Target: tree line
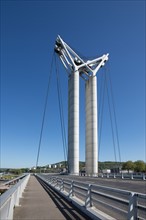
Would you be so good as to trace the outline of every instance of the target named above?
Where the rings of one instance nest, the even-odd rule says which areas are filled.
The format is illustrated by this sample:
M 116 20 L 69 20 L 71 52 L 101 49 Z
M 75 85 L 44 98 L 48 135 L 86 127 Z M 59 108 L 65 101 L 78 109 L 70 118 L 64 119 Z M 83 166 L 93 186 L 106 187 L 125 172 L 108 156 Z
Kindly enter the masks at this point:
M 130 160 L 129 161 L 123 162 L 116 162 L 110 161 L 100 162 L 99 160 L 98 164 L 99 172 L 102 172 L 102 170 L 107 169 L 113 169 L 126 170 L 129 172 L 131 170 L 135 172 L 146 172 L 146 163 L 144 161 L 140 160 L 138 160 L 134 162 Z M 34 172 L 34 170 L 30 170 L 29 168 L 22 168 L 18 169 L 0 169 L 0 172 L 11 173 L 15 175 L 21 175 L 22 173 L 33 172 Z M 57 169 L 58 169 L 58 173 L 62 169 L 66 167 L 67 162 L 65 161 L 63 161 L 59 163 L 63 164 L 62 165 L 60 170 L 60 168 L 49 168 L 47 166 L 39 167 L 35 170 L 35 172 L 40 172 L 41 168 L 42 169 L 42 173 L 44 168 L 45 168 L 46 172 L 56 172 Z M 85 170 L 85 163 L 84 161 L 80 161 L 80 171 Z
M 138 161 L 133 162 L 130 160 L 128 161 L 123 163 L 122 168 L 122 170 L 129 170 L 127 171 L 133 170 L 135 172 L 146 172 L 146 163 L 145 162 L 141 160 L 136 160 Z

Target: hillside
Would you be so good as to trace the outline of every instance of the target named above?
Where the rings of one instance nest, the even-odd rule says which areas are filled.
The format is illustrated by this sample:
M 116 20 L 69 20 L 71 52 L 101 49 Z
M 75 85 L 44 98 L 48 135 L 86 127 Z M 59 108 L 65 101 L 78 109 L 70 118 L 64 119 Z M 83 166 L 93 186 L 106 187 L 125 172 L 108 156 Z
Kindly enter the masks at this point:
M 100 162 L 99 160 L 98 165 L 99 171 L 105 169 L 113 169 L 121 167 L 123 164 L 123 162 L 118 162 L 108 161 Z M 62 162 L 58 162 L 50 165 L 52 166 L 57 165 L 58 168 L 61 164 L 61 168 L 65 168 L 67 164 L 67 162 L 65 161 L 60 161 Z M 84 161 L 80 161 L 79 164 L 80 170 L 85 170 L 85 163 Z M 44 166 L 46 167 L 50 166 L 48 165 Z

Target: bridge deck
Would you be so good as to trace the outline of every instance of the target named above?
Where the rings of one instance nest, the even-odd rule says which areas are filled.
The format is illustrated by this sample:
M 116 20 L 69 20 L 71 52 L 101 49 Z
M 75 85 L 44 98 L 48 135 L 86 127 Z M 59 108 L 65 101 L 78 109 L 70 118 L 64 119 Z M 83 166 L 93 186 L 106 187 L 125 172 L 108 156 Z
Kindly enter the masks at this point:
M 47 192 L 45 190 L 42 186 L 38 181 L 35 176 L 31 176 L 29 180 L 28 184 L 24 192 L 23 196 L 24 197 L 20 199 L 20 206 L 16 207 L 15 207 L 14 211 L 13 220 L 62 220 L 66 219 L 70 220 L 74 220 L 78 219 L 83 220 L 89 219 L 90 220 L 90 218 L 88 217 L 75 207 L 71 204 L 70 204 L 60 196 L 51 191 L 51 190 Z

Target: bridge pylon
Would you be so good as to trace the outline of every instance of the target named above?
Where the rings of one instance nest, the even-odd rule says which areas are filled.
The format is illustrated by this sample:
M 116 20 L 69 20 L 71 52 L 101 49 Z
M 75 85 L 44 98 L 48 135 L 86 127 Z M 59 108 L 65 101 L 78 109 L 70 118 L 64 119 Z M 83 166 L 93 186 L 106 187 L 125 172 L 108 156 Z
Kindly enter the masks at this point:
M 109 53 L 95 59 L 86 61 L 81 58 L 75 51 L 64 42 L 60 36 L 58 36 L 55 43 L 55 51 L 58 55 L 66 70 L 68 74 L 68 164 L 69 174 L 74 175 L 79 175 L 79 79 L 81 76 L 85 81 L 85 87 L 86 105 L 85 109 L 86 113 L 86 158 L 85 160 L 86 164 L 86 174 L 90 176 L 96 176 L 98 172 L 98 143 L 97 110 L 97 78 L 96 76 L 98 71 L 105 63 L 108 59 Z

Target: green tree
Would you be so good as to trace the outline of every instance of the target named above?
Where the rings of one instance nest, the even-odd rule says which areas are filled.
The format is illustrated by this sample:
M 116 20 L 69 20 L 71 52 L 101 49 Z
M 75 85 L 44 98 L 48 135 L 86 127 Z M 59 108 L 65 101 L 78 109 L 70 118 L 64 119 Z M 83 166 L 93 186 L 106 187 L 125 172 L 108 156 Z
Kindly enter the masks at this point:
M 10 172 L 11 173 L 15 174 L 13 175 L 18 175 L 22 174 L 22 170 L 20 169 L 11 169 Z
M 145 172 L 146 170 L 146 163 L 145 165 L 144 161 L 140 160 L 136 160 L 138 161 L 135 161 L 134 165 L 135 163 L 135 170 L 134 168 L 135 172 Z
M 129 170 L 134 170 L 135 166 L 135 165 L 132 161 L 128 161 L 124 163 L 123 162 L 122 170 L 128 170 L 129 173 Z

